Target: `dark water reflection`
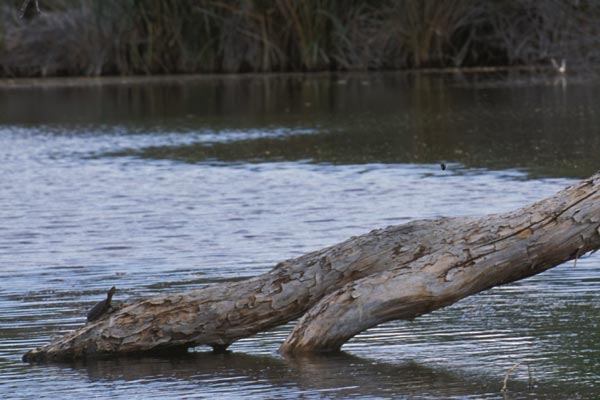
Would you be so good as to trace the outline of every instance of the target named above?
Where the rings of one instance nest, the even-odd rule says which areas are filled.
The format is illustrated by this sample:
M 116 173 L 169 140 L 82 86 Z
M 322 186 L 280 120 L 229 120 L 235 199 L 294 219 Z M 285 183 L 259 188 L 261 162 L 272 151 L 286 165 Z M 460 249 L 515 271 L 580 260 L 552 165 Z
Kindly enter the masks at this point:
M 491 290 L 410 322 L 396 322 L 373 328 L 350 341 L 339 356 L 284 359 L 275 352 L 293 325 L 287 325 L 234 344 L 230 355 L 213 355 L 200 348 L 184 357 L 104 360 L 64 365 L 24 365 L 19 359 L 25 351 L 83 323 L 86 311 L 114 284 L 118 289 L 116 301 L 197 287 L 263 273 L 280 260 L 320 248 L 381 226 L 444 215 L 482 214 L 513 209 L 546 196 L 598 169 L 598 104 L 593 97 L 599 83 L 521 75 L 410 76 L 393 73 L 343 76 L 231 77 L 220 79 L 174 78 L 126 85 L 98 84 L 71 87 L 55 81 L 33 88 L 0 89 L 0 397 L 5 398 L 416 398 L 499 398 L 505 372 L 518 361 L 528 363 L 512 374 L 508 398 L 595 398 L 600 390 L 600 339 L 598 332 L 600 290 L 600 258 L 595 255 L 520 282 Z M 439 169 L 441 159 L 449 163 L 446 172 Z
M 37 89 L 4 91 L 0 96 L 0 122 L 68 124 L 83 123 L 123 124 L 136 128 L 129 131 L 198 131 L 199 127 L 207 133 L 282 128 L 288 130 L 288 135 L 260 137 L 236 141 L 206 138 L 198 142 L 125 149 L 116 154 L 194 161 L 213 160 L 231 162 L 293 161 L 304 160 L 342 164 L 369 163 L 432 163 L 442 160 L 460 163 L 468 167 L 500 169 L 511 168 L 524 169 L 534 176 L 586 176 L 598 169 L 597 156 L 600 146 L 600 118 L 594 100 L 600 84 L 571 77 L 568 81 L 546 76 L 533 76 L 520 73 L 449 75 L 405 75 L 390 73 L 340 76 L 250 77 L 194 80 L 190 78 L 173 79 L 170 83 Z M 34 112 L 27 104 L 32 94 L 36 96 L 37 106 Z M 314 134 L 298 136 L 298 130 Z
M 258 395 L 266 398 L 289 397 L 291 393 L 311 397 L 318 395 L 334 398 L 361 397 L 389 397 L 398 394 L 429 398 L 454 396 L 478 398 L 498 389 L 480 380 L 465 381 L 463 376 L 444 370 L 438 370 L 413 363 L 393 364 L 378 362 L 346 354 L 286 360 L 271 356 L 242 354 L 216 355 L 206 353 L 178 358 L 147 358 L 91 361 L 72 365 L 44 366 L 34 366 L 33 369 L 42 368 L 46 371 L 50 369 L 57 375 L 66 375 L 100 385 L 107 382 L 118 382 L 119 397 L 134 395 L 143 381 L 148 387 L 148 394 L 145 398 L 161 398 L 163 394 L 153 395 L 152 388 L 168 387 L 170 383 L 180 385 L 179 395 L 185 397 L 210 392 L 216 395 L 227 395 L 232 385 L 238 386 L 246 396 Z M 523 385 L 516 382 L 515 387 L 523 389 Z M 421 392 L 426 387 L 429 393 Z

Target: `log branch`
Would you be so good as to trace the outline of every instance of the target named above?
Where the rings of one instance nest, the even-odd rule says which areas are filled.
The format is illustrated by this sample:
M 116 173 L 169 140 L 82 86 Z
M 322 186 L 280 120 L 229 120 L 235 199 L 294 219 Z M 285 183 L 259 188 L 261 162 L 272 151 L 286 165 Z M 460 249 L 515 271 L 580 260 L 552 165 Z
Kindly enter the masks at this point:
M 369 328 L 390 320 L 411 319 L 453 303 L 463 298 L 490 288 L 534 275 L 600 247 L 600 195 L 598 191 L 599 178 L 596 176 L 531 206 L 509 213 L 484 217 L 466 224 L 449 241 L 449 245 L 441 247 L 410 264 L 410 268 L 393 268 L 385 272 L 357 280 L 328 295 L 302 317 L 279 351 L 286 353 L 336 351 L 353 336 Z
M 492 287 L 534 275 L 591 250 L 600 248 L 600 175 L 595 175 L 542 201 L 512 212 L 481 217 L 444 218 L 415 222 L 376 230 L 331 247 L 280 263 L 268 273 L 242 281 L 214 285 L 176 294 L 158 296 L 128 304 L 99 320 L 54 340 L 47 345 L 24 354 L 24 361 L 73 359 L 209 345 L 220 352 L 235 341 L 303 316 L 281 348 L 283 353 L 296 353 L 336 351 L 349 339 L 363 330 L 389 320 L 412 318 L 453 303 L 464 297 Z
M 394 253 L 398 262 L 408 263 L 426 250 L 418 238 L 425 234 L 431 222 L 417 222 L 408 225 L 373 231 L 369 234 L 353 238 L 337 245 L 280 263 L 268 273 L 242 281 L 214 285 L 177 294 L 163 295 L 125 305 L 95 322 L 55 339 L 46 346 L 28 352 L 23 359 L 29 361 L 60 360 L 149 351 L 159 351 L 165 348 L 189 347 L 205 344 L 221 351 L 234 341 L 285 323 L 299 317 L 326 294 L 354 280 L 386 269 L 390 266 L 379 258 L 390 259 L 385 253 Z M 410 238 L 411 245 L 399 250 L 394 245 L 396 237 Z

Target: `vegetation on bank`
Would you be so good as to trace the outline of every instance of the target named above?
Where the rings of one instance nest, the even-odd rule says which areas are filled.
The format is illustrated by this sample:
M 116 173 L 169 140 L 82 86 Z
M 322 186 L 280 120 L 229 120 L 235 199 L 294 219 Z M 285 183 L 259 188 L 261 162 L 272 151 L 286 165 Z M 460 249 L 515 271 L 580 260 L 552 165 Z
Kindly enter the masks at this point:
M 6 76 L 144 74 L 212 72 L 362 70 L 548 64 L 553 60 L 566 60 L 569 66 L 588 67 L 600 62 L 600 2 L 589 0 L 213 0 L 39 0 L 43 14 L 28 20 L 17 17 L 23 0 L 7 0 L 0 5 L 0 75 Z

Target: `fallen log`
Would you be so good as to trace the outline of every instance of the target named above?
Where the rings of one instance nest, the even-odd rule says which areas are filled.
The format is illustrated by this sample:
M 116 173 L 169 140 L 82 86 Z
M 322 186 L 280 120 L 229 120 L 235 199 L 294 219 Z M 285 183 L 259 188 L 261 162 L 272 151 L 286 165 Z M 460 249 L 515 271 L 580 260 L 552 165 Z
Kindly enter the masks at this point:
M 282 262 L 265 274 L 237 282 L 223 283 L 175 294 L 157 296 L 130 303 L 90 324 L 55 339 L 45 346 L 27 352 L 23 357 L 24 361 L 59 360 L 189 348 L 200 345 L 209 345 L 220 352 L 239 339 L 301 317 L 294 329 L 280 349 L 284 353 L 300 353 L 337 351 L 348 340 L 359 332 L 386 321 L 398 319 L 410 319 L 455 302 L 474 293 L 536 274 L 600 247 L 600 173 L 537 203 L 511 212 L 480 217 L 443 218 L 419 221 L 372 231 L 330 247 Z

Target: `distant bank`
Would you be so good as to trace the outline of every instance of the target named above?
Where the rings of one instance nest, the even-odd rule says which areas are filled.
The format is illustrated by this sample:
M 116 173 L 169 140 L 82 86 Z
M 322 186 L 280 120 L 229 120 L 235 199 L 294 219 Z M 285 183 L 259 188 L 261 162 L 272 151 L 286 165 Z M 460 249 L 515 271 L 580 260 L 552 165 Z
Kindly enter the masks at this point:
M 208 73 L 352 71 L 508 66 L 553 65 L 558 72 L 570 67 L 583 68 L 600 64 L 600 55 L 598 22 L 600 15 L 600 2 L 580 0 L 567 1 L 404 0 L 291 0 L 269 1 L 247 0 L 226 1 L 210 0 L 145 0 L 123 1 L 88 0 L 39 0 L 41 14 L 30 13 L 19 19 L 19 10 L 24 0 L 9 0 L 0 5 L 0 77 L 135 75 Z

